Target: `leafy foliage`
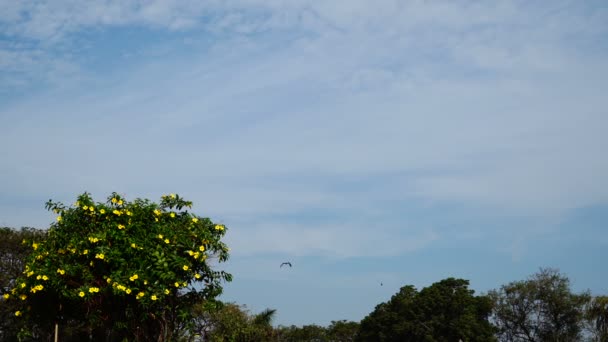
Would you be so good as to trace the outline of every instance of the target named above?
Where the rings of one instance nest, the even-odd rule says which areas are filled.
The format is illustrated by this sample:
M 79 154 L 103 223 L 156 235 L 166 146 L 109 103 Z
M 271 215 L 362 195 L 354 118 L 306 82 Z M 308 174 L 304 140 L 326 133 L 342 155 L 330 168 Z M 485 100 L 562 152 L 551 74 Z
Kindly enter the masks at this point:
M 159 336 L 161 340 L 169 340 L 175 328 L 182 322 L 189 321 L 191 302 L 215 298 L 222 292 L 221 281 L 231 281 L 231 275 L 222 271 L 214 271 L 209 264 L 212 259 L 222 262 L 228 259 L 228 247 L 220 241 L 226 230 L 224 226 L 189 213 L 192 203 L 176 195 L 163 196 L 159 204 L 140 199 L 129 202 L 116 193 L 109 196 L 106 203 L 95 203 L 88 193 L 83 193 L 72 207 L 67 207 L 60 203 L 49 201 L 46 208 L 60 215 L 48 231 L 48 238 L 43 241 L 24 240 L 24 244 L 32 248 L 32 253 L 26 260 L 23 273 L 11 288 L 8 299 L 19 306 L 14 315 L 35 323 L 48 332 L 54 323 L 82 324 L 87 334 L 117 340 L 144 340 Z M 196 284 L 203 288 L 198 290 Z
M 490 299 L 485 296 L 474 296 L 474 291 L 468 289 L 468 280 L 448 278 L 429 286 L 418 292 L 413 285 L 405 286 L 386 303 L 379 304 L 374 311 L 362 320 L 356 341 L 456 341 L 460 339 L 464 341 L 493 341 L 494 329 L 488 320 L 492 308 Z
M 501 341 L 581 341 L 582 323 L 585 304 L 590 300 L 589 293 L 575 294 L 571 292 L 569 279 L 554 269 L 542 269 L 527 280 L 512 282 L 503 286 L 498 290 L 491 291 L 490 295 L 493 299 L 495 307 L 493 317 L 495 324 L 499 327 L 498 336 Z
M 21 228 L 21 230 L 17 230 L 6 227 L 0 227 L 0 298 L 5 299 L 10 298 L 10 290 L 15 287 L 15 283 L 18 277 L 20 277 L 25 266 L 25 260 L 32 251 L 29 246 L 25 246 L 22 242 L 24 240 L 39 242 L 46 237 L 46 232 L 31 228 Z M 0 303 L 0 341 L 4 341 L 17 340 L 17 335 L 21 329 L 25 326 L 23 321 L 13 314 L 19 309 L 19 303 L 4 301 Z

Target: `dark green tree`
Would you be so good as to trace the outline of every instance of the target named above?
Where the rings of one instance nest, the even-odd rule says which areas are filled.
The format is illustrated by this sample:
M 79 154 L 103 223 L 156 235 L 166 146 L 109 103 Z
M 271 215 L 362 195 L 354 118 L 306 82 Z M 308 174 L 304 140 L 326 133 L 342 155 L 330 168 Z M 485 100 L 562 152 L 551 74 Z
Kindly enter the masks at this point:
M 588 293 L 575 294 L 571 291 L 569 279 L 556 269 L 544 268 L 525 281 L 515 281 L 503 286 L 498 290 L 494 290 L 489 293 L 494 303 L 493 320 L 498 328 L 499 341 L 525 341 L 530 342 L 551 341 L 572 342 L 582 340 L 584 309 L 590 298 Z
M 351 321 L 340 320 L 338 321 L 331 321 L 331 323 L 327 329 L 328 340 L 334 342 L 350 342 L 354 341 L 359 329 L 359 323 Z
M 294 325 L 288 326 L 290 327 L 282 326 L 278 327 L 276 330 L 277 341 L 284 342 L 324 342 L 328 341 L 327 330 L 325 327 L 320 326 L 313 324 L 309 325 L 304 325 L 300 327 Z
M 472 341 L 493 341 L 495 329 L 489 322 L 492 306 L 491 300 L 486 296 L 475 296 L 473 290 L 468 289 L 469 281 L 461 279 L 449 278 L 433 284 L 418 292 L 414 286 L 405 286 L 387 302 L 379 304 L 374 311 L 362 320 L 356 341 L 432 342 Z

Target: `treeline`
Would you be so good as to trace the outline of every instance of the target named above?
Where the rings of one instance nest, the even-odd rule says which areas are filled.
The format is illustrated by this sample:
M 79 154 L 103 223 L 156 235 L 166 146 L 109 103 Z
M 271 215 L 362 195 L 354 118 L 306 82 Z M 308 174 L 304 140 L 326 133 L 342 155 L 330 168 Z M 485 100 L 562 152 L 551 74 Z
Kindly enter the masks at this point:
M 511 282 L 485 294 L 477 294 L 469 288 L 469 280 L 450 278 L 444 279 L 420 290 L 411 285 L 404 286 L 386 302 L 380 304 L 360 322 L 336 320 L 326 327 L 316 325 L 294 326 L 272 326 L 277 311 L 268 309 L 258 313 L 251 313 L 243 306 L 211 300 L 193 301 L 185 295 L 179 305 L 188 306 L 189 313 L 188 320 L 172 325 L 171 338 L 157 340 L 186 341 L 380 341 L 471 341 L 512 341 L 541 342 L 608 341 L 608 296 L 593 296 L 589 291 L 578 293 L 572 291 L 568 277 L 556 269 L 544 268 L 526 279 Z M 52 326 L 15 316 L 19 304 L 5 300 L 17 285 L 15 281 L 21 276 L 32 249 L 22 243 L 23 240 L 33 242 L 46 240 L 46 232 L 28 228 L 18 230 L 0 227 L 0 293 L 3 299 L 0 303 L 0 341 L 51 341 L 53 336 Z M 62 321 L 60 341 L 113 341 L 111 337 L 100 338 L 92 333 L 95 322 L 77 321 Z

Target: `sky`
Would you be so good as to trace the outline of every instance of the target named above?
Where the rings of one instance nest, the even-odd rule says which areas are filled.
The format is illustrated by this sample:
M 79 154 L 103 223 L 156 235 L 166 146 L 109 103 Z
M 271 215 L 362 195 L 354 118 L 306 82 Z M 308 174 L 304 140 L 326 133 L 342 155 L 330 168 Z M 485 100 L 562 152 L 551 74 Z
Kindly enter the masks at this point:
M 608 1 L 413 1 L 215 0 L 24 1 L 0 0 L 0 226 L 47 228 L 55 217 L 43 207 L 48 199 L 69 203 L 86 190 L 99 202 L 115 191 L 129 198 L 159 199 L 162 194 L 177 193 L 194 203 L 194 213 L 225 224 L 232 258 L 218 267 L 235 275 L 220 299 L 246 305 L 253 313 L 268 308 L 277 309 L 275 325 L 329 324 L 331 320 L 360 320 L 406 284 L 422 288 L 447 277 L 467 278 L 477 294 L 529 276 L 543 267 L 556 267 L 571 279 L 573 290 L 608 295 L 608 275 L 599 265 L 608 258 L 608 96 Z M 279 267 L 283 261 L 292 261 L 293 268 Z

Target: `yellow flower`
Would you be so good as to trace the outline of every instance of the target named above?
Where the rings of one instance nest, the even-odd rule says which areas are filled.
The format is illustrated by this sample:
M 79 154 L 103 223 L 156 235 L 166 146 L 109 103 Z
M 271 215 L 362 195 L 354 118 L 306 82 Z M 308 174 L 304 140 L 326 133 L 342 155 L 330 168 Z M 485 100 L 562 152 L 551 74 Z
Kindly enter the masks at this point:
M 186 265 L 185 265 L 182 267 L 184 271 L 186 271 L 190 268 Z
M 123 229 L 126 227 L 124 225 L 120 224 L 118 224 L 118 229 Z
M 105 214 L 105 209 L 100 209 L 100 213 L 103 214 Z
M 128 294 L 129 294 L 133 291 L 132 290 L 128 288 L 124 291 Z
M 42 280 L 47 281 L 49 278 L 45 275 L 43 275 L 42 278 Z
M 4 294 L 3 297 L 5 299 L 9 299 L 10 295 L 7 293 L 8 294 Z
M 26 287 L 26 283 L 22 283 L 20 284 L 21 288 L 25 288 Z
M 155 222 L 158 222 L 159 221 L 158 218 L 155 218 Z
M 155 301 L 157 298 L 157 296 L 156 295 L 152 295 L 151 298 L 151 300 Z
M 98 253 L 100 254 L 96 254 L 95 257 L 95 258 L 102 259 L 102 261 L 105 257 L 103 253 Z
M 137 248 L 137 245 L 134 243 L 132 243 L 131 246 L 133 248 Z
M 112 198 L 111 201 L 112 203 L 116 203 L 117 201 L 117 199 L 116 198 Z
M 139 292 L 136 297 L 139 299 L 140 298 L 144 296 L 146 294 L 143 292 Z
M 127 216 L 132 216 L 132 212 L 131 212 L 127 210 L 126 213 Z
M 187 252 L 191 257 L 194 253 L 194 252 L 190 250 L 188 250 Z
M 35 288 L 40 291 L 41 290 L 43 289 L 43 285 L 37 285 Z
M 35 273 L 33 271 L 29 271 L 27 274 L 27 277 L 29 277 L 33 275 Z
M 80 291 L 78 295 L 81 297 L 84 297 L 85 295 L 86 294 L 82 291 Z
M 175 213 L 171 212 L 170 215 L 171 218 L 174 218 L 175 217 Z
M 196 223 L 198 222 L 198 218 L 192 218 L 192 220 L 195 224 Z
M 39 275 L 35 278 L 38 280 L 42 279 L 41 278 L 41 275 Z
M 185 283 L 184 281 L 182 284 L 183 287 L 186 287 L 187 285 L 186 281 Z
M 15 317 L 16 316 L 18 317 L 22 315 L 21 311 L 16 311 L 15 313 Z
M 205 249 L 205 248 L 202 244 L 199 248 L 199 249 L 202 253 Z
M 111 278 L 109 277 L 106 279 L 108 284 L 111 282 Z
M 138 276 L 139 275 L 135 274 L 129 278 L 132 282 L 133 281 L 139 278 L 138 277 Z
M 84 209 L 82 210 L 87 210 L 88 209 L 88 205 L 87 207 L 86 205 L 82 207 Z
M 37 249 L 39 245 L 38 243 L 33 243 L 32 246 L 34 250 L 38 250 Z
M 126 287 L 123 285 L 119 285 L 115 287 L 119 290 L 124 291 L 126 290 Z
M 165 238 L 164 237 L 162 234 L 158 234 L 158 238 L 161 239 Z
M 167 295 L 171 292 L 167 289 L 164 290 L 165 295 Z
M 121 212 L 120 211 L 115 209 L 114 211 L 113 209 L 113 213 L 118 216 L 122 215 L 121 214 Z
M 118 200 L 117 204 L 120 205 L 124 204 L 123 203 L 123 201 L 122 200 Z
M 193 256 L 195 258 L 193 259 L 198 259 L 200 254 L 199 252 L 195 252 Z
M 92 212 L 94 211 L 94 207 L 92 206 L 88 208 L 90 209 L 89 210 Z
M 92 260 L 89 264 L 91 265 L 89 266 L 93 266 L 94 264 Z
M 27 296 L 25 294 L 21 294 L 19 298 L 23 301 L 23 300 L 27 299 Z
M 172 193 L 169 195 L 172 199 L 175 199 L 176 197 L 176 195 Z
M 62 219 L 62 218 L 63 217 L 59 216 L 56 218 L 59 223 Z
M 196 274 L 193 276 L 197 279 L 200 279 L 201 277 L 201 275 L 197 273 L 198 274 Z
M 175 282 L 174 285 L 175 287 L 179 287 L 180 283 L 179 285 L 179 282 Z
M 169 245 L 170 241 L 169 239 L 165 239 L 164 241 L 167 245 L 168 243 Z
M 161 214 L 161 212 L 157 209 L 156 209 L 153 211 L 156 216 L 160 216 Z
M 82 251 L 84 252 L 81 254 L 86 255 L 88 254 L 88 250 L 86 249 Z

